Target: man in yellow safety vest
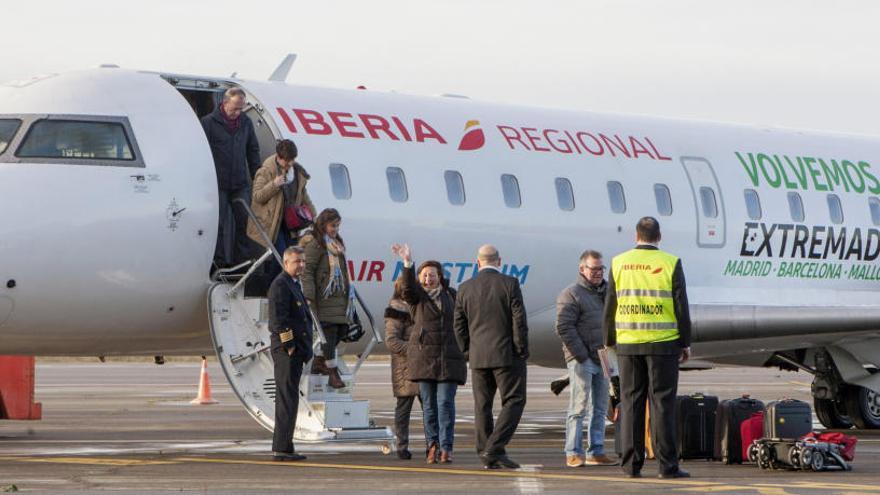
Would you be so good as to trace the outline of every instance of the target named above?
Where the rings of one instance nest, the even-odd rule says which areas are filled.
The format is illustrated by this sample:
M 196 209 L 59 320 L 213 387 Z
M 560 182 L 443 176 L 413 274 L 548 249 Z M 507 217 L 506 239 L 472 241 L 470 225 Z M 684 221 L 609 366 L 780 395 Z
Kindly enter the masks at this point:
M 624 473 L 631 477 L 639 477 L 645 458 L 645 443 L 644 432 L 646 400 L 650 397 L 650 421 L 655 453 L 659 463 L 659 478 L 679 478 L 691 476 L 679 467 L 676 440 L 675 404 L 678 384 L 679 365 L 690 357 L 691 324 L 682 265 L 678 257 L 660 250 L 657 246 L 661 238 L 659 223 L 654 217 L 643 217 L 636 226 L 636 247 L 613 258 L 605 303 L 603 329 L 606 347 L 615 349 L 619 362 L 621 397 L 619 430 L 614 433 L 621 436 L 621 463 Z

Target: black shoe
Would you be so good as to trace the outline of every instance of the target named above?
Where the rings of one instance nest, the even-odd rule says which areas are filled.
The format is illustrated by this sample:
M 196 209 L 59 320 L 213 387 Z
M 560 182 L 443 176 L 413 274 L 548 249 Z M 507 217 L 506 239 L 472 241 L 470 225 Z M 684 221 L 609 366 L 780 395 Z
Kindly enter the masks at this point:
M 280 462 L 290 462 L 306 460 L 306 456 L 293 452 L 295 453 L 274 453 L 273 457 L 273 461 Z
M 687 478 L 691 477 L 690 473 L 679 468 L 675 471 L 668 473 L 662 473 L 658 474 L 658 478 L 664 479 Z
M 480 459 L 483 464 L 484 469 L 491 470 L 501 469 L 502 467 L 498 461 L 497 456 L 490 455 L 485 453 L 480 453 L 479 456 Z
M 633 473 L 625 473 L 628 479 L 629 478 L 641 478 L 642 476 L 640 472 L 635 472 Z
M 508 457 L 504 454 L 495 455 L 483 453 L 480 457 L 486 469 L 497 469 L 501 468 L 516 469 L 520 468 L 520 465 Z
M 412 458 L 412 454 L 409 450 L 404 448 L 397 451 L 397 455 L 399 459 L 404 460 L 409 460 Z
M 511 459 L 506 455 L 497 455 L 497 462 L 506 468 L 513 469 L 519 469 L 520 465 Z

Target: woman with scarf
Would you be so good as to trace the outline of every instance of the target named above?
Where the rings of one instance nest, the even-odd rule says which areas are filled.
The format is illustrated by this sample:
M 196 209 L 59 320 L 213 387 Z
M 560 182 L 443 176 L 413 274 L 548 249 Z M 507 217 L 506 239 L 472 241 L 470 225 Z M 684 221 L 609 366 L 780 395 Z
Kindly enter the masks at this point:
M 354 317 L 355 306 L 353 289 L 349 280 L 345 245 L 339 233 L 342 217 L 336 209 L 329 208 L 322 211 L 315 220 L 314 228 L 300 240 L 300 245 L 305 248 L 306 260 L 306 267 L 301 279 L 304 293 L 320 323 L 326 340 L 314 358 L 311 373 L 329 376 L 328 385 L 333 388 L 341 388 L 346 387 L 337 369 L 336 348 L 341 336 L 345 335 Z
M 426 445 L 426 463 L 452 463 L 455 417 L 455 398 L 457 387 L 465 383 L 467 374 L 465 359 L 455 339 L 453 327 L 454 310 L 456 293 L 449 287 L 440 263 L 432 260 L 423 263 L 415 270 L 409 246 L 394 244 L 391 251 L 400 256 L 403 262 L 401 297 L 409 306 L 413 321 L 413 327 L 407 349 L 407 368 L 409 380 L 419 383 L 423 410 Z
M 266 159 L 255 175 L 251 207 L 257 219 L 281 255 L 287 247 L 297 244 L 300 228 L 289 228 L 285 215 L 285 211 L 305 206 L 314 217 L 315 207 L 305 189 L 310 176 L 302 166 L 296 162 L 297 154 L 297 147 L 289 138 L 276 142 L 276 153 Z M 250 219 L 247 228 L 248 236 L 263 247 L 268 248 L 265 238 L 261 234 L 256 224 Z M 280 267 L 275 263 L 266 263 L 266 271 L 270 282 L 280 271 Z

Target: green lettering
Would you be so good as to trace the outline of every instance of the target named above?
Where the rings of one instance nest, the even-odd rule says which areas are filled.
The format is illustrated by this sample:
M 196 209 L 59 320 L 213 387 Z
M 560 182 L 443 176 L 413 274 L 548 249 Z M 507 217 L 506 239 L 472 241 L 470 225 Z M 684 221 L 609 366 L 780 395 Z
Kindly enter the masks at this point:
M 849 192 L 849 185 L 844 176 L 839 164 L 836 160 L 831 159 L 831 168 L 821 159 L 818 160 L 826 176 L 827 181 L 829 185 L 829 189 L 833 191 L 836 183 L 838 187 L 843 186 L 846 192 Z
M 873 182 L 874 186 L 869 186 L 868 189 L 872 194 L 880 194 L 880 181 L 872 174 L 866 170 L 870 168 L 870 164 L 864 161 L 860 161 L 858 164 L 863 176 L 867 178 L 871 182 Z
M 860 193 L 864 192 L 865 188 L 865 182 L 860 170 L 856 165 L 851 162 L 847 160 L 843 160 L 842 163 L 846 177 L 848 178 L 851 185 L 854 191 Z M 850 173 L 850 169 L 854 170 L 855 174 L 859 181 L 859 186 L 857 186 L 855 181 Z
M 733 275 L 735 270 L 736 264 L 737 262 L 733 260 L 728 260 L 727 264 L 723 273 L 723 275 Z
M 784 166 L 782 164 L 777 154 L 773 156 L 775 162 L 778 166 L 780 170 L 784 180 L 785 184 L 788 189 L 797 189 L 797 184 L 790 181 L 787 174 Z M 788 156 L 784 156 L 787 162 L 791 165 L 791 162 Z
M 735 152 L 735 154 L 739 160 L 746 172 L 752 182 L 753 186 L 757 187 L 759 183 L 758 178 L 757 166 L 755 162 L 754 156 L 752 153 L 748 153 L 749 160 L 751 166 L 748 165 L 739 152 Z
M 815 188 L 818 191 L 827 191 L 828 187 L 824 184 L 819 183 L 816 176 L 820 176 L 821 171 L 816 169 L 813 165 L 816 161 L 816 159 L 811 157 L 804 157 L 803 161 L 808 169 Z
M 766 180 L 771 187 L 778 188 L 782 182 L 779 169 L 771 158 L 764 154 L 758 154 L 757 159 Z M 766 163 L 769 163 L 775 174 L 773 179 L 770 178 L 767 168 Z
M 797 164 L 796 168 L 788 156 L 785 156 L 786 161 L 791 168 L 794 172 L 796 177 L 800 183 L 802 189 L 807 190 L 807 174 L 805 170 L 805 166 L 801 157 L 796 157 Z

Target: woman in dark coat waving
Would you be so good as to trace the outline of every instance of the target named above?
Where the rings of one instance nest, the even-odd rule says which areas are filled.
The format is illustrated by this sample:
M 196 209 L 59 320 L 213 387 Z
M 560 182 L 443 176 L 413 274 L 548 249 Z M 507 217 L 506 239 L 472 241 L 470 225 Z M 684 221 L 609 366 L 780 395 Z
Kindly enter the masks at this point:
M 452 462 L 455 416 L 455 396 L 457 387 L 466 381 L 466 363 L 455 339 L 453 327 L 455 291 L 449 288 L 440 263 L 436 261 L 423 262 L 415 271 L 409 246 L 394 244 L 391 251 L 403 258 L 404 266 L 402 273 L 401 298 L 409 304 L 413 320 L 413 328 L 407 348 L 407 368 L 409 380 L 419 383 L 424 416 L 424 426 L 426 438 L 426 463 Z

